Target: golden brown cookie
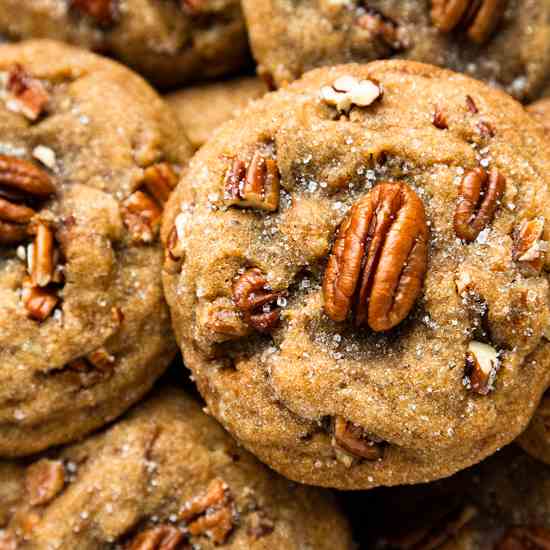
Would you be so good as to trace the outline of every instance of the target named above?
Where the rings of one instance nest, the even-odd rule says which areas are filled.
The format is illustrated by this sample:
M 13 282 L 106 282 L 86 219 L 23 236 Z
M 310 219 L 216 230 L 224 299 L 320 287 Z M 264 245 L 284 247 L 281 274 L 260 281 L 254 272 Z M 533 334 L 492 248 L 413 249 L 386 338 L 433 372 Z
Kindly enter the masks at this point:
M 260 79 L 253 77 L 242 77 L 231 80 L 189 87 L 173 93 L 165 97 L 166 101 L 174 111 L 194 148 L 197 149 L 205 143 L 222 123 L 234 116 L 251 101 L 259 98 L 267 92 L 266 86 Z
M 23 40 L 33 38 L 47 38 L 59 40 L 116 57 L 158 85 L 164 87 L 180 85 L 195 80 L 215 77 L 235 71 L 247 63 L 249 55 L 245 26 L 239 0 L 46 0 L 23 2 L 16 0 L 1 0 L 0 5 L 0 34 L 11 40 Z
M 282 474 L 301 482 L 352 489 L 426 481 L 446 476 L 477 462 L 518 436 L 528 423 L 549 381 L 550 347 L 546 338 L 550 321 L 547 242 L 550 235 L 549 156 L 543 131 L 511 97 L 467 77 L 431 66 L 404 61 L 383 61 L 312 71 L 301 80 L 252 104 L 236 119 L 225 124 L 195 156 L 168 205 L 162 231 L 167 248 L 163 279 L 179 345 L 212 414 L 245 446 Z
M 157 236 L 164 203 L 190 153 L 190 146 L 166 105 L 143 80 L 122 66 L 89 53 L 54 42 L 40 41 L 0 46 L 0 365 L 0 457 L 29 454 L 79 437 L 116 417 L 145 394 L 176 353 L 160 279 L 161 250 Z
M 535 98 L 546 81 L 550 66 L 550 2 L 546 0 L 368 0 L 244 0 L 243 5 L 248 24 L 253 52 L 260 66 L 260 74 L 278 86 L 288 83 L 312 68 L 348 62 L 366 62 L 383 58 L 403 58 L 435 64 L 458 71 L 499 86 L 520 99 Z
M 48 454 L 24 466 L 0 465 L 0 481 L 8 468 L 18 471 L 12 482 L 14 498 L 4 500 L 0 491 L 0 519 L 4 519 L 0 531 L 0 548 L 3 540 L 17 542 L 17 549 L 95 550 L 99 548 L 121 548 L 129 550 L 172 550 L 188 548 L 261 549 L 301 550 L 307 548 L 334 550 L 352 550 L 348 525 L 329 493 L 295 484 L 279 476 L 261 464 L 232 440 L 217 423 L 202 412 L 198 404 L 180 390 L 161 387 L 155 395 L 109 429 L 82 442 Z

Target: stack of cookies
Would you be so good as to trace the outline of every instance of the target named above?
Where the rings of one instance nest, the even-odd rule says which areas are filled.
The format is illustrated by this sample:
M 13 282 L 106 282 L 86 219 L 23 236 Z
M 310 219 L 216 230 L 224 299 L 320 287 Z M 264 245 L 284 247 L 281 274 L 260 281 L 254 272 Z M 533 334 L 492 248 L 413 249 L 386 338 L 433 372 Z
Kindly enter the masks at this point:
M 97 0 L 0 0 L 0 550 L 207 550 L 212 548 L 283 550 L 550 550 L 550 385 L 550 0 Z

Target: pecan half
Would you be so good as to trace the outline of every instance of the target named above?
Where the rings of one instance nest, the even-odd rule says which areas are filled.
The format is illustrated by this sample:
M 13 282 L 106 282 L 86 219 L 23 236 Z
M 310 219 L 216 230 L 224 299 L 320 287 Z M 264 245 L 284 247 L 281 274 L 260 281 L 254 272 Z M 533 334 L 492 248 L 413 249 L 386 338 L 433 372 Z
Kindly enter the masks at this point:
M 541 272 L 546 262 L 548 247 L 548 242 L 543 240 L 543 236 L 545 227 L 545 220 L 542 216 L 531 220 L 524 220 L 519 227 L 515 234 L 514 238 L 513 259 L 521 265 L 524 270 L 529 273 L 536 274 Z
M 496 546 L 494 550 L 550 550 L 550 530 L 540 527 L 533 526 L 531 527 L 516 527 L 510 528 Z
M 334 107 L 340 112 L 346 113 L 350 111 L 353 106 L 361 107 L 365 107 L 369 106 L 382 97 L 382 90 L 379 84 L 371 80 L 359 80 L 350 75 L 344 75 L 333 82 L 332 86 L 324 86 L 321 90 L 320 96 L 322 101 L 328 105 Z
M 245 208 L 249 207 L 269 211 L 276 211 L 279 205 L 280 189 L 280 177 L 276 161 L 257 150 L 248 166 L 241 159 L 235 159 L 225 176 L 224 185 L 224 198 L 229 205 Z
M 117 11 L 115 0 L 69 0 L 71 8 L 78 11 L 87 16 L 93 18 L 100 26 L 107 26 L 111 25 L 116 21 Z
M 21 293 L 21 299 L 29 317 L 33 319 L 41 322 L 47 319 L 52 313 L 58 303 L 59 299 L 55 290 L 48 288 L 35 287 L 28 276 L 23 282 Z
M 494 382 L 500 365 L 498 353 L 492 346 L 480 342 L 474 341 L 469 344 L 465 359 L 466 363 L 465 372 L 471 388 L 475 392 L 481 395 L 487 395 L 493 388 Z
M 142 532 L 126 545 L 126 550 L 178 550 L 184 541 L 185 537 L 182 531 L 171 525 L 166 524 L 155 527 Z
M 432 0 L 431 17 L 434 24 L 441 32 L 449 32 L 459 27 L 465 28 L 467 36 L 476 43 L 481 44 L 485 42 L 491 35 L 499 22 L 505 10 L 506 4 L 506 0 Z
M 9 70 L 7 79 L 6 90 L 8 94 L 8 108 L 16 112 L 20 112 L 27 118 L 32 121 L 36 121 L 45 110 L 50 99 L 48 92 L 42 83 L 28 74 L 20 64 L 16 64 Z
M 128 229 L 132 237 L 135 242 L 149 243 L 153 242 L 159 230 L 162 214 L 162 210 L 156 202 L 147 194 L 141 191 L 135 191 L 122 203 L 122 215 L 124 223 Z
M 408 185 L 396 183 L 381 183 L 367 195 L 355 203 L 341 224 L 326 269 L 323 282 L 324 305 L 327 315 L 335 321 L 344 321 L 351 310 L 355 316 L 356 326 L 367 324 L 375 331 L 386 331 L 397 325 L 407 316 L 421 292 L 427 267 L 428 241 L 428 230 L 423 203 Z
M 65 473 L 63 463 L 58 460 L 41 459 L 28 467 L 26 471 L 25 481 L 25 485 L 30 505 L 35 506 L 46 504 L 52 500 L 60 493 L 64 486 L 65 482 Z
M 333 444 L 353 455 L 360 458 L 373 461 L 382 458 L 383 454 L 383 447 L 380 441 L 376 441 L 366 435 L 363 428 L 337 415 L 333 420 Z
M 268 332 L 277 326 L 280 318 L 280 311 L 277 305 L 278 299 L 284 296 L 286 292 L 273 292 L 267 284 L 267 280 L 261 270 L 257 268 L 250 268 L 240 275 L 233 285 L 233 300 L 235 304 L 241 311 L 245 322 L 260 332 Z
M 220 479 L 214 479 L 209 485 L 206 493 L 184 504 L 180 512 L 180 517 L 187 525 L 187 529 L 192 536 L 206 535 L 216 544 L 223 544 L 233 529 L 233 518 L 234 514 L 233 505 L 233 498 L 227 485 Z
M 505 192 L 506 180 L 495 168 L 488 174 L 483 168 L 476 168 L 465 175 L 462 180 L 459 191 L 459 195 L 454 216 L 454 230 L 458 237 L 468 242 L 474 241 L 482 230 L 493 220 L 499 201 Z

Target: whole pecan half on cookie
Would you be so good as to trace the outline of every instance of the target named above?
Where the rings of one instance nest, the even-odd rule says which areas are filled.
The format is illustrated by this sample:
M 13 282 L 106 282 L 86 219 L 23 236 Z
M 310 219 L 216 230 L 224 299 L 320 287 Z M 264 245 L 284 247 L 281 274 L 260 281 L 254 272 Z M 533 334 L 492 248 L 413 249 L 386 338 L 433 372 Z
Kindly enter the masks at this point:
M 352 311 L 357 326 L 368 324 L 374 331 L 384 331 L 393 328 L 407 316 L 421 292 L 427 267 L 428 241 L 429 235 L 423 203 L 408 185 L 401 183 L 381 183 L 367 195 L 355 203 L 340 226 L 324 276 L 323 289 L 326 314 L 335 321 L 344 321 Z

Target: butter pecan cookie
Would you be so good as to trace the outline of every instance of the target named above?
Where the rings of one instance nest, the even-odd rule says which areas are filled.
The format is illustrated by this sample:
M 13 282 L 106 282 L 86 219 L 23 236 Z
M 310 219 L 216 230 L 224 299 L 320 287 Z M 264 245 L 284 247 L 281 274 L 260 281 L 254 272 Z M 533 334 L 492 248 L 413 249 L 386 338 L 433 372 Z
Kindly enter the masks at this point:
M 546 0 L 271 0 L 243 0 L 253 52 L 260 66 L 259 73 L 275 85 L 284 85 L 312 68 L 353 61 L 362 62 L 395 57 L 431 63 L 465 73 L 501 87 L 519 99 L 534 98 L 545 83 L 550 66 L 550 2 Z
M 446 476 L 479 461 L 519 435 L 528 423 L 550 379 L 548 248 L 550 207 L 548 180 L 550 158 L 542 128 L 509 96 L 462 75 L 415 62 L 383 61 L 312 71 L 299 82 L 254 102 L 236 119 L 225 124 L 195 156 L 167 207 L 162 230 L 166 251 L 163 280 L 179 345 L 212 414 L 245 446 L 278 471 L 297 481 L 341 488 L 357 488 L 420 482 Z
M 239 0 L 46 0 L 22 2 L 15 0 L 0 0 L 0 34 L 11 40 L 22 40 L 34 38 L 49 38 L 63 41 L 115 57 L 142 74 L 157 85 L 164 87 L 180 85 L 189 81 L 216 77 L 239 69 L 249 61 L 247 37 Z
M 259 98 L 267 92 L 266 86 L 260 79 L 253 77 L 242 77 L 233 80 L 204 84 L 186 88 L 168 95 L 165 98 L 169 106 L 173 109 L 192 145 L 196 149 L 203 145 L 212 135 L 215 129 L 235 115 L 251 101 Z
M 0 365 L 0 456 L 26 455 L 79 437 L 119 415 L 146 392 L 168 364 L 177 349 L 170 331 L 169 313 L 162 294 L 160 264 L 162 256 L 158 234 L 163 206 L 191 149 L 167 106 L 141 79 L 122 66 L 89 53 L 54 42 L 40 41 L 0 46 Z
M 13 496 L 7 501 L 0 500 L 0 518 L 7 517 L 0 530 L 0 543 L 11 540 L 16 548 L 72 550 L 77 549 L 118 548 L 130 550 L 173 550 L 186 548 L 271 549 L 318 549 L 351 550 L 349 527 L 330 494 L 317 489 L 297 485 L 272 472 L 234 442 L 216 422 L 203 413 L 197 403 L 180 390 L 163 389 L 112 427 L 79 443 L 46 455 L 25 466 L 20 465 L 18 475 L 12 478 Z M 0 465 L 0 480 L 4 469 L 14 465 Z

